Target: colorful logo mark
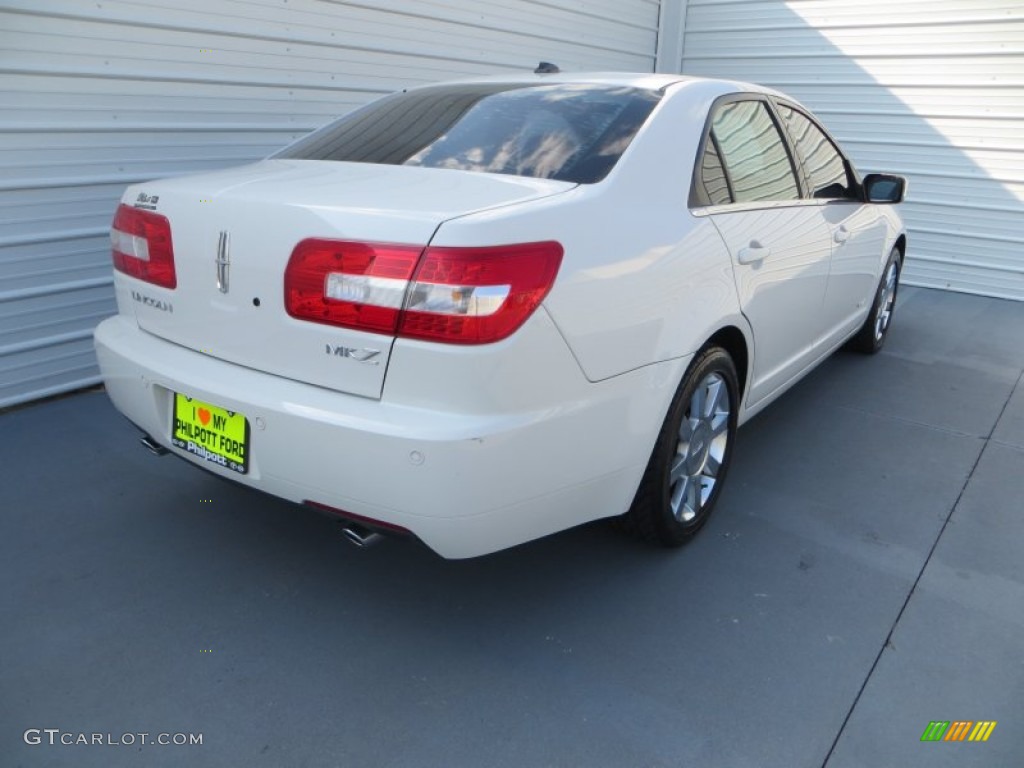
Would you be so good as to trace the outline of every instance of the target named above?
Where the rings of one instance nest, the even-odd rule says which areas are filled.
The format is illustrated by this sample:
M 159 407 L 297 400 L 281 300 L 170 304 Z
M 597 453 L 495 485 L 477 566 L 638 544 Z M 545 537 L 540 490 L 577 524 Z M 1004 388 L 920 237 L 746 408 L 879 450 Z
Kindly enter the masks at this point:
M 982 742 L 988 740 L 997 724 L 997 721 L 930 721 L 920 739 L 922 741 L 973 741 Z

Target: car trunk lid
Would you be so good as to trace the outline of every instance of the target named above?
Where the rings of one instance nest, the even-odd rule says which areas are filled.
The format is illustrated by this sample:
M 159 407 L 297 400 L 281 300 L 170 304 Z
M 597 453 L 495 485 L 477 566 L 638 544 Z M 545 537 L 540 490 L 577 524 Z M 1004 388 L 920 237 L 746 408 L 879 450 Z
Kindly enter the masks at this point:
M 441 169 L 304 160 L 270 160 L 237 169 L 136 185 L 125 192 L 124 203 L 156 212 L 170 220 L 177 284 L 173 291 L 133 280 L 136 318 L 141 328 L 161 338 L 229 362 L 327 388 L 379 399 L 394 336 L 311 322 L 289 316 L 284 307 L 284 272 L 295 246 L 304 239 L 317 238 L 426 247 L 440 223 L 462 215 L 557 194 L 577 186 L 568 182 Z

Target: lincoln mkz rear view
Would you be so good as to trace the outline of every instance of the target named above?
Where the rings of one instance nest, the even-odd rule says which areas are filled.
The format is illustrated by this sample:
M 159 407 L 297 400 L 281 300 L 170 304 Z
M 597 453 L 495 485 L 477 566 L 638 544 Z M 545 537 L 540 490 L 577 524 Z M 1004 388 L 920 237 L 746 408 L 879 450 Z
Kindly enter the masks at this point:
M 644 539 L 671 546 L 688 541 L 708 520 L 726 480 L 737 429 L 844 343 L 871 354 L 881 347 L 890 328 L 907 239 L 895 205 L 903 200 L 905 180 L 885 174 L 861 175 L 809 110 L 782 94 L 752 85 L 680 76 L 554 73 L 474 80 L 410 89 L 370 103 L 254 165 L 130 186 L 114 216 L 112 235 L 118 315 L 99 324 L 94 340 L 107 391 L 115 406 L 144 432 L 144 443 L 256 489 L 340 516 L 360 544 L 381 532 L 414 536 L 446 558 L 486 554 L 599 518 L 615 517 Z

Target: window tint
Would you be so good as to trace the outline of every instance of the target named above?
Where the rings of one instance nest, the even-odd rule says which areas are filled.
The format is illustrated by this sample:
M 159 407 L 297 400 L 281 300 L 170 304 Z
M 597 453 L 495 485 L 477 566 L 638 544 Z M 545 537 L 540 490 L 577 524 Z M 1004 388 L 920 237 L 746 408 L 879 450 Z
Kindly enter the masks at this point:
M 842 157 L 831 141 L 808 117 L 797 111 L 784 105 L 779 105 L 779 111 L 793 139 L 797 153 L 810 178 L 812 196 L 818 198 L 856 198 L 857 194 L 848 173 Z
M 718 109 L 712 120 L 711 139 L 716 146 L 729 181 L 734 202 L 796 200 L 800 198 L 799 188 L 789 155 L 777 128 L 765 104 L 759 101 L 747 100 L 726 104 Z
M 721 161 L 713 140 L 708 140 L 702 164 L 702 179 L 709 202 L 713 205 L 727 204 L 732 202 L 732 197 Z
M 274 157 L 424 166 L 547 178 L 582 183 L 598 182 L 611 170 L 661 97 L 659 93 L 645 89 L 584 84 L 543 85 L 501 84 L 479 84 L 428 87 L 386 97 L 338 120 L 281 151 Z

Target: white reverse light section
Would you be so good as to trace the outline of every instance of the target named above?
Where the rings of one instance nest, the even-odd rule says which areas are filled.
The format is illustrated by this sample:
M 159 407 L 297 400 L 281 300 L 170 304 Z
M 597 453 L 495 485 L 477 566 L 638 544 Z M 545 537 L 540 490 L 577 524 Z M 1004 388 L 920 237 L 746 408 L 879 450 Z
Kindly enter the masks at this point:
M 412 285 L 405 309 L 413 311 L 449 315 L 483 317 L 492 315 L 500 309 L 510 293 L 511 285 L 479 286 L 461 286 L 421 282 L 417 282 Z
M 511 285 L 479 286 L 466 286 L 419 282 L 413 283 L 406 302 L 406 294 L 409 282 L 401 279 L 339 273 L 328 273 L 325 280 L 325 298 L 380 307 L 438 314 L 483 317 L 492 315 L 500 309 L 510 293 Z
M 325 282 L 325 297 L 330 299 L 394 309 L 401 309 L 408 285 L 408 281 L 399 279 L 360 275 L 351 275 L 343 273 L 328 273 Z
M 148 242 L 146 238 L 133 235 L 112 227 L 110 234 L 113 249 L 121 253 L 143 261 L 150 261 L 148 246 Z

